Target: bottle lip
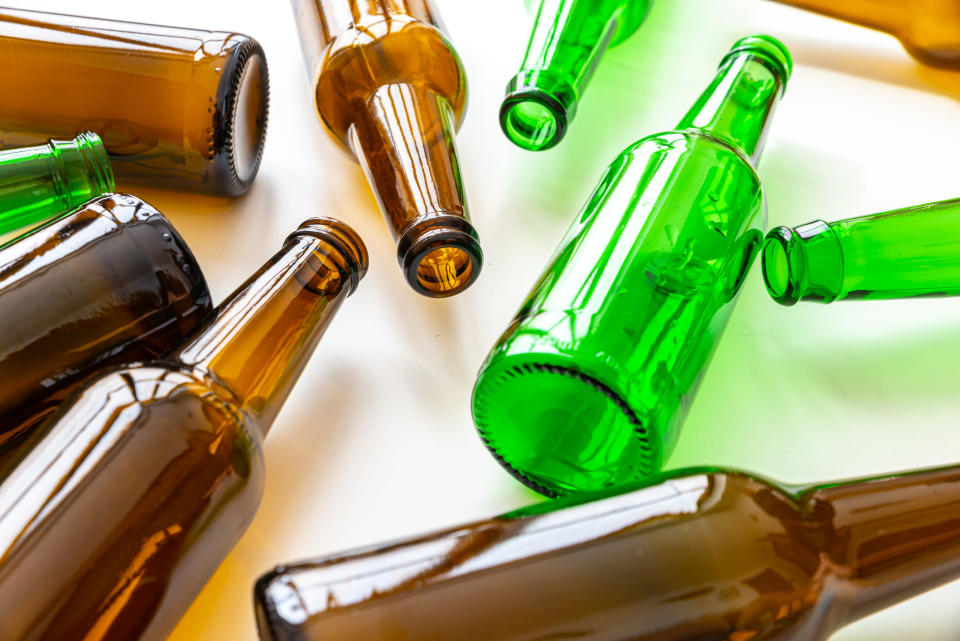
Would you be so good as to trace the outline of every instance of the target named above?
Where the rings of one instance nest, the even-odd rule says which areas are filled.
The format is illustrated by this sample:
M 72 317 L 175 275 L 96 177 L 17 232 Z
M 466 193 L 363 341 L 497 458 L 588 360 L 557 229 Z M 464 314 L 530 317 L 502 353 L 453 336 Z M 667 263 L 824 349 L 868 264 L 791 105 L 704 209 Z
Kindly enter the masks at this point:
M 806 258 L 802 240 L 789 227 L 779 226 L 768 232 L 763 246 L 761 264 L 765 286 L 772 299 L 783 306 L 792 306 L 800 300 L 804 287 L 803 279 L 805 272 Z
M 542 151 L 553 147 L 563 139 L 576 111 L 577 97 L 574 88 L 547 69 L 526 69 L 519 72 L 508 83 L 499 114 L 501 127 L 506 137 L 522 148 L 533 151 Z
M 249 36 L 235 35 L 239 40 L 232 47 L 225 63 L 216 98 L 217 111 L 213 136 L 215 170 L 219 184 L 215 187 L 224 195 L 234 197 L 242 195 L 251 187 L 260 167 L 265 143 L 269 111 L 269 71 L 265 53 L 259 42 Z
M 771 69 L 780 79 L 782 83 L 782 92 L 786 91 L 786 86 L 792 74 L 793 62 L 789 49 L 778 39 L 768 35 L 759 34 L 745 37 L 736 42 L 721 62 L 721 67 L 733 57 L 744 54 L 753 55 L 768 65 Z
M 351 226 L 340 220 L 329 217 L 316 217 L 305 221 L 289 236 L 288 240 L 300 236 L 310 236 L 320 239 L 332 246 L 342 257 L 346 265 L 350 287 L 349 294 L 354 292 L 367 272 L 369 264 L 368 252 L 364 242 L 357 232 Z
M 73 139 L 88 168 L 88 173 L 93 179 L 93 186 L 99 195 L 116 191 L 115 178 L 104 143 L 98 134 L 90 131 L 86 131 L 79 134 Z
M 445 298 L 461 293 L 475 282 L 482 269 L 483 255 L 477 232 L 466 218 L 452 214 L 437 214 L 428 216 L 405 230 L 398 239 L 398 261 L 409 285 L 418 293 L 431 298 Z M 424 273 L 429 273 L 429 266 L 425 264 L 431 256 L 441 252 L 451 252 L 454 256 L 445 262 L 455 269 L 455 283 L 444 282 L 440 277 L 435 282 L 424 277 Z

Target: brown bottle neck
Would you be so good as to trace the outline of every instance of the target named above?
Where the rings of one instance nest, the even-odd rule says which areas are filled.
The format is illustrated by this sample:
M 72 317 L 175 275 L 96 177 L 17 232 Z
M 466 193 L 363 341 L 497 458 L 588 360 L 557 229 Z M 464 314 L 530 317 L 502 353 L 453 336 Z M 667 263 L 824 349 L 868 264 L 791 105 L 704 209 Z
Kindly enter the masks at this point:
M 836 595 L 844 607 L 843 619 L 852 621 L 960 577 L 960 467 L 946 468 L 823 488 L 813 491 L 808 506 L 832 515 L 831 535 L 825 552 L 837 568 L 837 574 L 844 579 Z
M 351 293 L 366 269 L 366 253 L 358 237 L 326 238 L 306 224 L 287 240 L 282 249 L 218 308 L 211 321 L 173 357 L 185 365 L 205 371 L 220 385 L 227 387 L 246 414 L 254 419 L 265 436 L 342 301 Z
M 778 2 L 825 15 L 863 26 L 895 34 L 901 31 L 909 23 L 911 10 L 910 3 L 903 0 L 775 0 Z

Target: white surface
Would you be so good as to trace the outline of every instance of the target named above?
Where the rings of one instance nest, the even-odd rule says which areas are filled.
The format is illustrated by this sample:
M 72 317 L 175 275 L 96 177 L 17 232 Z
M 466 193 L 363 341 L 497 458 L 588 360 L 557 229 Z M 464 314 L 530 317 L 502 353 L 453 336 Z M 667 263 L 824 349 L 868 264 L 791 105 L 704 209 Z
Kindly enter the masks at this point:
M 474 434 L 469 412 L 469 390 L 484 355 L 508 322 L 607 164 L 633 139 L 672 127 L 711 78 L 722 55 L 737 38 L 758 31 L 780 36 L 796 55 L 796 69 L 775 124 L 760 171 L 768 191 L 771 224 L 798 224 L 820 216 L 826 220 L 959 196 L 960 128 L 956 127 L 960 76 L 921 68 L 889 37 L 757 0 L 657 0 L 650 20 L 632 40 L 607 53 L 565 142 L 550 152 L 535 154 L 513 147 L 500 133 L 496 117 L 504 85 L 518 65 L 530 23 L 520 0 L 435 0 L 465 64 L 471 85 L 470 109 L 458 141 L 472 214 L 486 253 L 485 271 L 471 290 L 453 299 L 434 301 L 417 296 L 403 283 L 394 248 L 359 169 L 323 136 L 313 110 L 291 11 L 286 0 L 166 0 L 159 2 L 12 0 L 19 7 L 249 33 L 267 49 L 272 85 L 270 128 L 262 171 L 249 196 L 232 203 L 140 191 L 171 218 L 195 251 L 218 302 L 257 268 L 304 218 L 320 214 L 341 217 L 359 230 L 371 252 L 371 272 L 335 322 L 271 433 L 266 449 L 268 487 L 257 519 L 179 625 L 171 640 L 255 641 L 250 589 L 256 577 L 278 563 L 317 556 L 491 515 L 538 500 L 501 471 Z M 719 464 L 749 469 L 788 482 L 813 481 L 945 463 L 959 459 L 957 370 L 960 359 L 960 299 L 779 307 L 768 299 L 755 269 L 703 385 L 670 465 Z M 838 641 L 955 640 L 960 634 L 960 584 L 953 584 L 848 628 L 835 637 Z

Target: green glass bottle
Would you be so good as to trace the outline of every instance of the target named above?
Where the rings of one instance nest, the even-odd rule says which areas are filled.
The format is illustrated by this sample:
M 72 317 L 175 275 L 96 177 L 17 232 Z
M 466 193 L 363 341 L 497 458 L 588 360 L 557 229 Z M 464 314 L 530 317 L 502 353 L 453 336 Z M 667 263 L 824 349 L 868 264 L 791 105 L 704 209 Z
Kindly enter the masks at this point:
M 500 113 L 501 126 L 509 139 L 523 148 L 536 151 L 551 148 L 562 139 L 577 110 L 578 103 L 606 49 L 623 41 L 637 30 L 647 16 L 652 0 L 541 0 L 537 11 L 535 24 L 519 73 L 509 81 Z
M 704 469 L 670 473 L 647 487 L 553 501 L 495 518 L 408 540 L 278 568 L 260 579 L 255 588 L 257 617 L 262 641 L 554 640 L 601 641 L 822 641 L 842 626 L 960 577 L 960 468 L 952 467 L 802 488 L 787 487 L 735 471 Z
M 650 136 L 627 148 L 611 165 L 528 298 L 481 368 L 473 396 L 473 416 L 482 439 L 502 465 L 524 484 L 546 495 L 597 489 L 645 477 L 659 470 L 676 440 L 681 423 L 727 321 L 744 278 L 762 244 L 766 213 L 762 187 L 751 161 L 758 161 L 770 121 L 793 65 L 788 51 L 772 37 L 756 36 L 740 40 L 722 61 L 718 75 L 674 131 Z
M 0 151 L 0 235 L 55 217 L 76 208 L 95 197 L 115 190 L 114 176 L 101 139 L 95 133 L 85 132 L 70 140 L 51 140 L 44 145 L 11 149 Z
M 828 303 L 845 299 L 883 299 L 922 296 L 948 296 L 960 294 L 960 198 L 829 223 L 819 220 L 793 228 L 777 227 L 769 232 L 763 248 L 762 269 L 767 290 L 775 301 L 788 306 L 802 300 Z

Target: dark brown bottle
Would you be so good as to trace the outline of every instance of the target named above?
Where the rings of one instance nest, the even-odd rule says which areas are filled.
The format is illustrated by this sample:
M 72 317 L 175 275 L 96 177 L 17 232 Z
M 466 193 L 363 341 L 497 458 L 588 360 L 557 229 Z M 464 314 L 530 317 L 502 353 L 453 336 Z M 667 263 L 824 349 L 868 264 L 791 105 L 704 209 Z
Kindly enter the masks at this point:
M 258 41 L 242 34 L 157 26 L 5 8 L 0 8 L 0 67 L 3 71 L 3 90 L 0 94 L 0 147 L 12 147 L 43 143 L 50 137 L 69 137 L 90 129 L 103 139 L 121 189 L 138 184 L 225 196 L 237 196 L 248 190 L 257 174 L 264 142 L 268 103 L 268 73 L 264 53 Z
M 279 252 L 225 301 L 207 323 L 164 361 L 122 367 L 93 378 L 68 399 L 44 429 L 44 437 L 0 484 L 0 639 L 23 641 L 159 641 L 164 639 L 255 515 L 263 489 L 262 441 L 340 304 L 356 287 L 366 269 L 366 251 L 354 231 L 332 219 L 312 219 L 289 237 Z
M 418 539 L 278 568 L 258 581 L 255 592 L 260 634 L 265 641 L 397 641 L 403 640 L 520 641 L 571 639 L 598 641 L 817 641 L 845 624 L 960 576 L 960 466 L 793 491 L 742 473 L 709 469 L 678 472 L 630 493 L 571 497 Z
M 335 142 L 359 161 L 397 244 L 399 262 L 409 286 L 428 297 L 446 297 L 462 292 L 474 282 L 481 270 L 482 256 L 477 233 L 469 221 L 463 184 L 455 146 L 455 134 L 464 118 L 467 101 L 467 82 L 460 58 L 442 32 L 438 13 L 429 0 L 292 0 L 301 42 L 314 93 L 318 115 Z
M 76 210 L 0 248 L 0 399 L 0 453 L 42 421 L 92 371 L 127 362 L 157 358 L 173 349 L 213 311 L 207 284 L 191 252 L 167 219 L 153 207 L 130 195 L 109 194 L 93 200 Z

